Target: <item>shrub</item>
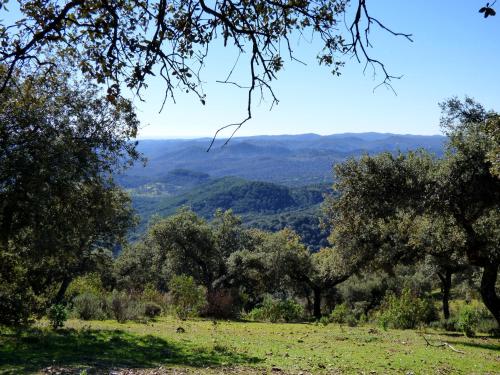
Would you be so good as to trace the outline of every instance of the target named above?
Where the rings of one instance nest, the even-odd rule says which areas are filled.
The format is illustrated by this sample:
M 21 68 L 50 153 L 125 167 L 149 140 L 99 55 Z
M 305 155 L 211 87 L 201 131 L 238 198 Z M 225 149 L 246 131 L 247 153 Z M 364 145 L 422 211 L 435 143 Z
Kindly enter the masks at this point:
M 157 289 L 156 289 L 152 283 L 148 283 L 144 288 L 140 297 L 141 300 L 145 303 L 152 302 L 160 306 L 163 311 L 167 310 L 168 306 L 168 298 L 166 294 L 161 292 Z
M 362 303 L 363 305 L 365 315 L 370 310 L 379 305 L 383 299 L 388 289 L 388 279 L 383 273 L 371 273 L 362 277 L 358 276 L 355 276 L 349 279 L 345 282 L 339 285 L 338 289 L 341 296 L 341 300 L 351 306 L 355 306 Z
M 379 317 L 379 322 L 385 330 L 389 327 L 400 329 L 410 329 L 415 328 L 419 323 L 427 322 L 433 316 L 437 315 L 433 306 L 429 301 L 419 298 L 408 289 L 403 289 L 400 297 L 398 297 L 394 294 L 390 293 L 385 297 L 381 307 L 381 313 Z
M 180 319 L 184 320 L 188 317 L 197 316 L 202 308 L 206 303 L 206 294 L 204 288 L 196 285 L 193 277 L 184 275 L 180 275 L 172 278 L 169 284 L 171 299 L 176 314 Z
M 348 306 L 344 303 L 343 303 L 336 306 L 335 307 L 330 316 L 331 321 L 335 323 L 342 324 L 346 323 L 347 321 L 348 316 L 350 313 Z
M 96 273 L 90 273 L 85 275 L 77 277 L 71 282 L 67 289 L 65 293 L 65 297 L 67 301 L 73 301 L 76 296 L 86 293 L 90 293 L 97 296 L 102 296 L 105 292 L 100 276 Z
M 207 293 L 207 303 L 202 313 L 203 315 L 210 316 L 216 318 L 225 319 L 234 318 L 238 315 L 239 311 L 239 304 L 228 289 L 220 289 L 222 290 L 217 290 Z
M 248 315 L 248 318 L 252 320 L 276 322 L 281 321 L 287 322 L 298 321 L 302 319 L 304 311 L 303 306 L 292 300 L 275 300 L 270 297 L 266 297 L 263 302 L 261 307 L 253 309 Z
M 441 319 L 438 321 L 432 322 L 429 327 L 440 329 L 447 331 L 452 331 L 452 332 L 457 330 L 456 326 L 457 324 L 457 320 L 452 317 L 448 319 Z
M 28 281 L 29 277 L 28 272 L 23 262 L 21 254 L 14 254 L 4 251 L 8 249 L 0 249 L 0 325 L 13 326 L 23 326 L 31 323 L 30 319 L 32 315 L 38 313 L 39 309 L 44 302 L 39 296 L 35 296 L 34 292 Z
M 463 332 L 465 336 L 470 337 L 474 336 L 477 326 L 479 322 L 479 314 L 478 310 L 474 307 L 466 304 L 460 309 L 457 322 L 457 328 Z
M 50 307 L 47 312 L 47 316 L 51 325 L 54 330 L 63 327 L 65 322 L 67 319 L 67 312 L 65 306 L 64 306 L 60 304 L 55 304 Z
M 104 298 L 101 297 L 95 294 L 86 292 L 78 295 L 73 299 L 73 310 L 78 318 L 85 320 L 100 320 L 104 319 L 108 316 L 105 311 L 106 306 Z
M 326 316 L 322 316 L 319 320 L 319 323 L 323 325 L 323 326 L 327 326 L 330 322 L 330 318 Z
M 144 305 L 144 313 L 146 317 L 150 318 L 154 318 L 160 315 L 162 311 L 162 310 L 161 306 L 153 302 L 146 302 Z
M 330 320 L 335 323 L 342 324 L 346 324 L 353 327 L 358 325 L 358 319 L 355 313 L 355 311 L 350 308 L 347 303 L 343 303 L 335 306 L 335 307 L 330 316 Z M 360 315 L 361 317 L 361 312 Z
M 354 327 L 358 325 L 358 323 L 359 323 L 354 314 L 349 314 L 346 319 L 346 322 L 349 327 Z
M 119 292 L 114 290 L 108 298 L 108 303 L 107 301 L 108 308 L 111 312 L 113 317 L 120 323 L 124 323 L 128 320 L 139 320 L 145 316 L 144 305 L 139 301 L 133 298 L 133 296 L 125 292 Z

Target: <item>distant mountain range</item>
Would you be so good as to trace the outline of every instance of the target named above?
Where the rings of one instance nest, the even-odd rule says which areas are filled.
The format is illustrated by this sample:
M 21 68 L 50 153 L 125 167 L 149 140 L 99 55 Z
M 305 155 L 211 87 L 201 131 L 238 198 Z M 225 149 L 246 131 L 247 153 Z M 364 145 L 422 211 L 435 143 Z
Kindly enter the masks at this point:
M 149 159 L 146 168 L 138 165 L 127 172 L 127 176 L 121 180 L 124 186 L 139 185 L 143 182 L 148 183 L 167 178 L 172 170 L 180 169 L 209 174 L 212 177 L 234 176 L 252 180 L 273 182 L 293 186 L 332 181 L 332 165 L 350 156 L 358 156 L 365 153 L 374 154 L 384 151 L 405 151 L 423 148 L 438 155 L 442 153 L 445 136 L 426 136 L 368 133 L 348 133 L 324 136 L 314 134 L 242 137 L 232 139 L 226 147 L 220 147 L 224 140 L 218 140 L 211 151 L 206 153 L 211 139 L 206 138 L 189 140 L 140 140 L 138 149 Z
M 147 166 L 136 165 L 123 175 L 117 176 L 117 182 L 131 193 L 134 206 L 141 218 L 141 223 L 132 238 L 141 234 L 152 215 L 166 216 L 172 214 L 184 204 L 206 218 L 211 218 L 216 208 L 229 209 L 242 216 L 245 224 L 271 230 L 278 230 L 286 226 L 294 227 L 313 250 L 325 245 L 326 233 L 322 233 L 318 226 L 319 206 L 333 181 L 332 166 L 350 157 L 357 157 L 367 153 L 372 155 L 385 151 L 393 152 L 413 150 L 421 148 L 441 156 L 446 138 L 442 136 L 426 136 L 368 133 L 346 133 L 327 136 L 313 134 L 242 137 L 232 139 L 227 146 L 221 147 L 225 140 L 217 140 L 211 151 L 206 152 L 211 140 L 207 138 L 187 140 L 140 140 L 138 148 L 148 160 Z

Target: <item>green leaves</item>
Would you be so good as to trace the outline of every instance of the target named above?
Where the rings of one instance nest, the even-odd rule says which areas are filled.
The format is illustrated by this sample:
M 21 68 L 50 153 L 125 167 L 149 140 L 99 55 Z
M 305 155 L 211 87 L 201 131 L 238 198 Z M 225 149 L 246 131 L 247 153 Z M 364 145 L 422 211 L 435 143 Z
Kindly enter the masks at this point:
M 137 120 L 129 102 L 117 97 L 115 106 L 100 96 L 97 88 L 85 82 L 73 82 L 68 79 L 68 71 L 61 67 L 47 75 L 15 73 L 14 80 L 0 95 L 0 222 L 0 254 L 22 254 L 17 266 L 29 276 L 10 283 L 33 291 L 38 303 L 29 302 L 30 292 L 26 293 L 26 302 L 19 306 L 19 317 L 44 310 L 44 305 L 53 299 L 60 300 L 64 295 L 64 290 L 71 279 L 109 259 L 110 250 L 123 240 L 128 230 L 134 223 L 129 197 L 114 185 L 112 176 L 138 157 L 134 144 L 129 142 L 137 127 Z M 0 279 L 12 273 L 12 269 L 0 269 Z M 0 66 L 0 76 L 6 74 L 4 66 Z

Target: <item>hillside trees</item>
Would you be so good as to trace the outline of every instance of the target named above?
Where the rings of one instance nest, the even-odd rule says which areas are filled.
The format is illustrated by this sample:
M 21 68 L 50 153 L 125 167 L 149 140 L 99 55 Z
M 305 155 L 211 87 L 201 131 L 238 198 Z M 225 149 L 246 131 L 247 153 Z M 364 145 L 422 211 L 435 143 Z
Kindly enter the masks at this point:
M 197 284 L 202 285 L 207 289 L 208 312 L 222 295 L 232 299 L 234 308 L 238 306 L 248 309 L 255 307 L 267 293 L 282 298 L 297 296 L 309 298 L 313 293 L 315 316 L 321 317 L 321 299 L 326 290 L 346 279 L 350 274 L 337 274 L 332 267 L 334 255 L 332 249 L 326 249 L 316 254 L 311 254 L 295 232 L 287 228 L 274 233 L 244 228 L 240 219 L 230 211 L 216 211 L 213 222 L 207 222 L 188 209 L 182 208 L 174 215 L 158 221 L 151 226 L 143 240 L 127 248 L 118 258 L 115 265 L 118 287 L 139 290 L 148 283 L 152 283 L 161 291 L 168 292 L 170 280 L 177 275 L 191 276 Z
M 450 138 L 448 154 L 443 162 L 440 173 L 437 177 L 434 194 L 437 199 L 431 199 L 433 208 L 440 211 L 445 210 L 450 213 L 465 234 L 465 253 L 470 264 L 482 268 L 482 272 L 480 291 L 485 304 L 500 325 L 500 299 L 495 288 L 500 262 L 500 179 L 495 174 L 495 160 L 492 164 L 491 156 L 498 147 L 498 140 L 490 130 L 491 121 L 497 121 L 498 114 L 485 111 L 483 106 L 468 97 L 463 101 L 453 98 L 441 104 L 443 112 L 441 123 Z
M 60 300 L 71 279 L 101 263 L 107 257 L 106 253 L 116 245 L 134 222 L 128 196 L 115 187 L 111 178 L 112 173 L 138 157 L 134 144 L 128 141 L 136 134 L 137 122 L 130 103 L 123 99 L 112 105 L 100 95 L 96 88 L 83 82 L 70 81 L 66 72 L 60 69 L 49 77 L 37 74 L 25 75 L 18 71 L 0 95 L 0 255 L 2 259 L 0 272 L 3 316 L 9 324 L 26 321 L 32 313 L 41 310 L 47 302 Z M 0 65 L 0 76 L 5 78 L 6 68 Z
M 425 259 L 426 263 L 433 268 L 440 281 L 442 299 L 443 315 L 446 320 L 450 317 L 449 302 L 452 285 L 452 275 L 464 272 L 471 268 L 465 254 L 465 236 L 462 230 L 456 224 L 452 217 L 443 215 L 422 215 L 414 219 L 413 223 L 413 227 L 409 237 L 409 241 L 411 246 L 420 258 L 422 252 L 429 255 L 430 259 Z
M 339 251 L 348 253 L 352 259 L 359 259 L 361 267 L 380 267 L 390 271 L 394 264 L 412 262 L 427 255 L 433 256 L 438 264 L 449 273 L 466 265 L 479 267 L 483 270 L 480 290 L 485 305 L 500 324 L 500 302 L 495 287 L 500 261 L 498 232 L 500 213 L 500 180 L 491 173 L 492 164 L 489 158 L 494 142 L 489 132 L 485 131 L 488 121 L 496 116 L 468 97 L 463 101 L 454 98 L 442 104 L 443 112 L 442 125 L 449 135 L 448 151 L 442 160 L 436 160 L 424 152 L 394 155 L 387 153 L 372 157 L 365 156 L 358 160 L 352 159 L 336 167 L 338 199 L 328 198 L 325 208 L 333 229 L 332 238 Z M 444 289 L 449 289 L 449 276 L 445 276 Z
M 414 224 L 409 240 L 412 247 L 417 251 L 423 252 L 429 255 L 431 259 L 427 262 L 434 270 L 440 281 L 443 307 L 443 315 L 446 320 L 450 317 L 449 301 L 452 284 L 452 275 L 464 272 L 471 267 L 465 256 L 465 236 L 463 232 L 457 225 L 452 217 L 443 215 L 421 215 L 415 219 Z

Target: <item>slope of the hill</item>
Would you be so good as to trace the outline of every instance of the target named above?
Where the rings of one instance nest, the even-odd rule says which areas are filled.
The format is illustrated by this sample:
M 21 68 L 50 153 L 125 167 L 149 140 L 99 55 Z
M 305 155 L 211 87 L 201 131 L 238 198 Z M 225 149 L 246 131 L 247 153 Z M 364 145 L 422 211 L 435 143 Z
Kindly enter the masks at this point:
M 426 136 L 366 133 L 355 134 L 350 133 L 325 136 L 320 136 L 315 134 L 243 137 L 232 139 L 228 146 L 220 148 L 223 140 L 217 142 L 209 153 L 207 150 L 210 140 L 206 138 L 189 140 L 140 140 L 138 149 L 149 159 L 146 167 L 138 165 L 127 172 L 127 176 L 122 178 L 125 184 L 137 186 L 156 182 L 173 170 L 186 170 L 208 174 L 213 177 L 235 176 L 247 179 L 272 182 L 294 186 L 332 181 L 332 165 L 351 156 L 355 157 L 365 153 L 374 154 L 384 151 L 395 152 L 423 148 L 435 154 L 441 154 L 445 138 L 441 136 Z
M 142 234 L 153 215 L 169 216 L 182 206 L 187 206 L 203 217 L 210 219 L 218 208 L 229 209 L 241 216 L 246 225 L 269 230 L 278 230 L 288 226 L 297 231 L 313 251 L 326 244 L 326 234 L 319 228 L 319 206 L 333 181 L 332 166 L 350 157 L 357 157 L 365 153 L 376 154 L 384 151 L 395 152 L 423 148 L 437 155 L 442 154 L 445 138 L 441 136 L 425 136 L 367 133 L 357 134 L 350 133 L 327 136 L 313 134 L 245 137 L 233 139 L 228 146 L 221 148 L 221 139 L 210 152 L 205 152 L 211 139 L 175 140 L 144 140 L 139 142 L 139 149 L 149 161 L 145 166 L 138 165 L 117 178 L 118 182 L 131 193 L 134 207 L 141 218 L 140 224 L 130 238 L 135 239 Z

